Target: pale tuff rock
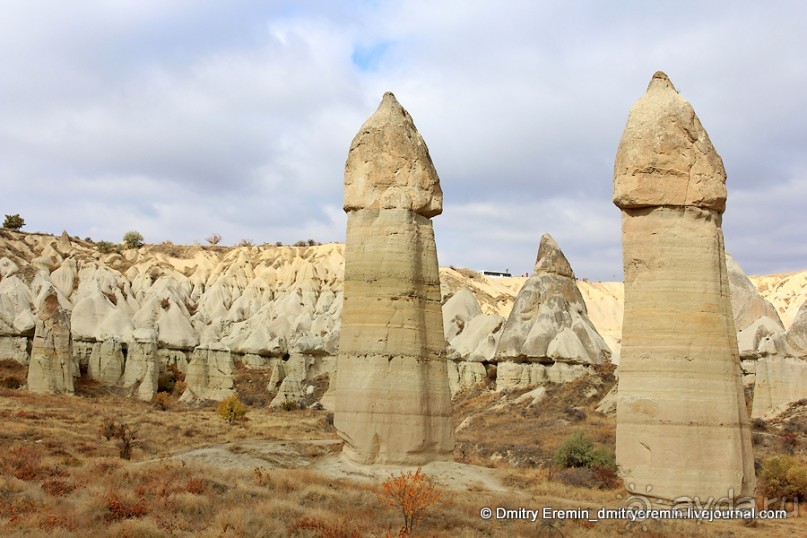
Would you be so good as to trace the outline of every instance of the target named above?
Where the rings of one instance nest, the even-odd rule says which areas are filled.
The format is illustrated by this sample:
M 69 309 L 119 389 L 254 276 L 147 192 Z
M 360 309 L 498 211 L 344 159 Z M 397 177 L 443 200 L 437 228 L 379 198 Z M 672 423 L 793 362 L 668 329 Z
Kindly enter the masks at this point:
M 782 356 L 792 355 L 790 347 L 787 343 L 785 333 L 781 326 L 776 321 L 766 316 L 762 316 L 737 334 L 738 347 L 740 356 L 742 360 L 756 359 L 768 356 L 778 355 Z
M 219 401 L 227 398 L 235 393 L 234 384 L 235 364 L 231 352 L 226 346 L 219 344 L 212 344 L 207 346 L 200 346 L 195 349 L 188 365 L 185 380 L 187 387 L 186 391 L 181 397 L 182 402 L 194 399 Z
M 746 497 L 753 495 L 755 480 L 748 419 L 746 413 L 721 226 L 721 214 L 725 206 L 725 175 L 721 161 L 689 104 L 679 96 L 665 75 L 656 73 L 646 94 L 632 108 L 615 162 L 614 201 L 622 210 L 623 250 L 625 281 L 625 300 L 617 412 L 617 461 L 625 482 L 655 498 L 670 501 L 683 496 L 705 498 Z
M 70 330 L 70 314 L 60 306 L 56 290 L 51 287 L 42 290 L 37 299 L 37 308 L 36 325 L 28 373 L 28 390 L 37 393 L 70 394 L 74 393 L 73 373 L 72 344 Z
M 157 336 L 154 330 L 146 329 L 136 329 L 133 334 L 133 341 L 129 346 L 122 382 L 123 387 L 127 390 L 129 394 L 145 401 L 150 401 L 157 391 L 160 366 L 157 350 Z
M 496 361 L 536 362 L 551 363 L 558 361 L 573 364 L 598 364 L 607 361 L 611 352 L 588 318 L 585 302 L 577 287 L 571 267 L 554 240 L 546 233 L 542 238 L 533 276 L 528 279 L 517 296 L 510 315 L 503 329 L 495 355 Z
M 32 336 L 36 323 L 33 312 L 33 297 L 30 289 L 16 274 L 1 279 L 0 284 L 0 335 L 14 336 L 21 335 Z
M 795 355 L 803 358 L 807 358 L 807 300 L 801 304 L 793 321 L 786 334 L 787 342 Z
M 70 238 L 67 232 L 64 230 L 54 246 L 55 250 L 60 254 L 66 256 L 73 250 L 73 246 L 71 242 Z
M 568 383 L 591 372 L 586 365 L 557 362 L 551 365 L 536 363 L 519 363 L 511 361 L 506 361 L 497 363 L 496 390 L 501 391 L 536 387 L 549 383 Z
M 425 145 L 405 111 L 388 92 L 374 115 L 365 123 L 352 143 L 345 170 L 345 209 L 348 213 L 344 284 L 344 298 L 336 380 L 334 426 L 345 441 L 344 454 L 353 461 L 366 464 L 379 463 L 418 464 L 452 457 L 454 442 L 437 256 L 431 217 L 442 212 L 442 196 L 438 179 Z
M 789 329 L 802 305 L 807 299 L 807 270 L 785 274 L 776 274 L 756 276 L 750 276 L 749 278 L 762 296 L 774 306 L 785 328 Z
M 618 385 L 614 385 L 598 404 L 596 408 L 596 411 L 607 416 L 615 416 L 617 411 L 618 391 L 617 393 Z
M 444 333 L 446 341 L 449 342 L 455 337 L 460 334 L 472 318 L 483 314 L 478 301 L 470 289 L 463 287 L 446 300 L 442 307 Z
M 23 365 L 28 365 L 29 361 L 28 344 L 28 338 L 24 337 L 16 337 L 0 336 L 0 357 L 10 360 L 13 360 Z
M 450 340 L 447 351 L 447 357 L 451 360 L 465 360 L 473 362 L 488 362 L 493 360 L 501 334 L 501 330 L 505 322 L 505 318 L 496 314 L 489 315 L 479 314 L 471 319 L 464 328 L 462 332 Z
M 735 328 L 739 333 L 764 316 L 776 323 L 783 332 L 784 327 L 774 306 L 768 301 L 764 299 L 736 261 L 727 251 L 726 257 L 732 309 L 734 317 Z
M 682 98 L 664 73 L 658 71 L 651 80 L 646 93 L 633 106 L 618 149 L 614 170 L 614 203 L 623 209 L 664 206 L 698 207 L 723 212 L 725 208 L 726 195 L 724 166 L 689 102 Z
M 345 185 L 344 208 L 347 212 L 364 209 L 401 209 L 408 210 L 429 218 L 442 213 L 442 194 L 437 173 L 433 165 L 427 146 L 415 126 L 410 115 L 398 102 L 393 94 L 388 92 L 384 96 L 376 112 L 364 123 L 351 143 L 345 170 Z
M 277 386 L 278 393 L 270 404 L 271 408 L 281 406 L 287 401 L 299 403 L 304 400 L 313 388 L 312 382 L 320 375 L 326 375 L 332 380 L 335 373 L 336 361 L 331 358 L 317 358 L 310 355 L 294 354 L 286 361 L 278 363 L 272 374 L 269 385 L 280 380 Z
M 18 271 L 19 269 L 18 265 L 7 257 L 3 256 L 0 260 L 0 278 L 5 278 L 12 275 Z
M 792 353 L 786 341 L 784 327 L 774 306 L 762 296 L 734 259 L 726 252 L 726 260 L 732 309 L 737 336 L 739 353 L 743 361 L 769 356 L 778 355 L 784 356 Z M 744 373 L 748 373 L 747 367 L 743 366 Z
M 540 386 L 520 396 L 514 400 L 514 404 L 526 405 L 527 408 L 540 403 L 546 398 L 546 386 Z
M 468 288 L 462 288 L 444 303 L 442 310 L 445 337 L 448 343 L 447 356 L 449 360 L 465 360 L 475 362 L 487 362 L 493 359 L 505 319 L 497 314 L 485 315 L 482 311 L 476 298 Z
M 456 394 L 464 389 L 469 388 L 485 380 L 487 373 L 485 366 L 479 362 L 453 361 L 449 360 L 447 363 L 448 371 L 448 379 L 450 391 L 452 398 Z
M 756 375 L 751 416 L 755 418 L 763 417 L 770 418 L 785 410 L 792 403 L 807 398 L 807 361 L 791 357 L 767 357 L 756 361 Z
M 122 342 L 116 338 L 112 337 L 101 342 L 94 344 L 87 362 L 88 364 L 87 374 L 90 378 L 95 379 L 104 384 L 111 385 L 115 385 L 120 381 L 123 374 L 126 361 L 124 355 Z

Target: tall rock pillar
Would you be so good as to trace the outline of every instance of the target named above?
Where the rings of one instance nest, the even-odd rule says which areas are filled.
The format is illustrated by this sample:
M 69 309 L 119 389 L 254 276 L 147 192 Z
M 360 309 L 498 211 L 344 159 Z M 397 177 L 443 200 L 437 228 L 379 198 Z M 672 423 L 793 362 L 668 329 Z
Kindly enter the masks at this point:
M 46 285 L 37 297 L 37 312 L 35 330 L 27 379 L 29 391 L 37 393 L 64 394 L 74 394 L 74 388 L 71 328 L 69 311 L 65 310 L 59 302 L 58 293 L 52 285 Z
M 665 502 L 686 502 L 686 498 L 736 499 L 753 495 L 755 480 L 749 425 L 746 411 L 728 281 L 721 224 L 726 198 L 724 166 L 689 102 L 682 98 L 664 73 L 655 73 L 644 96 L 633 105 L 617 153 L 614 172 L 614 202 L 622 211 L 625 301 L 617 412 L 617 458 L 625 483 L 634 492 Z
M 337 366 L 334 425 L 345 442 L 344 455 L 361 464 L 385 463 L 414 464 L 451 459 L 454 444 L 437 257 L 431 217 L 442 213 L 442 190 L 427 147 L 409 115 L 390 92 L 385 94 L 377 111 L 362 126 L 352 142 L 346 164 L 344 208 L 348 214 L 342 323 Z

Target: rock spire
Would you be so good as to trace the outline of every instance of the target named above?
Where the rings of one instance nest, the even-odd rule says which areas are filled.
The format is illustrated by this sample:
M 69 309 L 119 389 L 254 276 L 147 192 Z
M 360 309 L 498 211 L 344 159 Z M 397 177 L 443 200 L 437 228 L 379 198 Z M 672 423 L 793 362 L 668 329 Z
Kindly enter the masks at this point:
M 665 502 L 697 497 L 703 502 L 707 499 L 752 497 L 755 485 L 753 459 L 731 303 L 721 224 L 726 198 L 724 166 L 690 104 L 680 96 L 665 73 L 655 73 L 646 92 L 632 108 L 617 152 L 614 174 L 614 202 L 622 211 L 622 224 L 625 301 L 617 412 L 617 463 L 632 490 Z
M 337 366 L 334 425 L 345 442 L 344 453 L 350 459 L 363 464 L 382 463 L 419 464 L 440 459 L 451 459 L 454 443 L 436 248 L 430 218 L 442 212 L 442 191 L 426 145 L 411 118 L 391 93 L 386 93 L 377 111 L 365 122 L 352 142 L 346 165 L 344 208 L 348 214 L 342 323 Z

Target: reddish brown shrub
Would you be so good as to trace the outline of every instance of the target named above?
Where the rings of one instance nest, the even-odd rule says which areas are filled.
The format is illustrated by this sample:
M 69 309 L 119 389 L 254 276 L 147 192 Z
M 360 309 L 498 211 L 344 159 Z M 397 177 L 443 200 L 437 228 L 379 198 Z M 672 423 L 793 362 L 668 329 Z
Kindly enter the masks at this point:
M 145 517 L 148 513 L 148 509 L 142 501 L 132 504 L 123 503 L 114 493 L 106 495 L 105 503 L 107 512 L 104 516 L 104 520 L 108 523 L 119 521 L 125 519 L 133 519 Z
M 51 496 L 62 497 L 67 495 L 75 490 L 75 486 L 64 481 L 56 479 L 52 479 L 42 482 L 41 489 Z

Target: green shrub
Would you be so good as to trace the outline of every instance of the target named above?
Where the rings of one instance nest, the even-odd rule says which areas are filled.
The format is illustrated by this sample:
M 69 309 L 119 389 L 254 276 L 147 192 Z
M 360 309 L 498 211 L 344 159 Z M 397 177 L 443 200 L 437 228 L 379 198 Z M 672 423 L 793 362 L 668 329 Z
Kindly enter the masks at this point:
M 13 215 L 5 215 L 5 219 L 3 225 L 4 228 L 12 230 L 18 230 L 22 228 L 25 224 L 24 220 L 18 213 Z
M 96 243 L 96 247 L 99 252 L 103 254 L 106 254 L 114 252 L 118 250 L 118 246 L 112 242 L 106 241 L 100 241 Z
M 793 500 L 807 500 L 807 463 L 791 455 L 777 455 L 763 460 L 760 474 L 761 482 L 761 491 L 765 497 Z
M 139 248 L 143 246 L 143 236 L 136 230 L 126 232 L 123 238 L 123 242 L 127 248 L 135 249 L 133 248 Z
M 247 410 L 243 403 L 234 395 L 218 403 L 217 414 L 229 424 L 238 421 L 244 420 Z
M 555 454 L 555 462 L 562 468 L 578 467 L 616 469 L 616 465 L 614 457 L 610 451 L 604 446 L 599 446 L 595 447 L 593 441 L 582 432 L 577 432 L 565 439 Z

